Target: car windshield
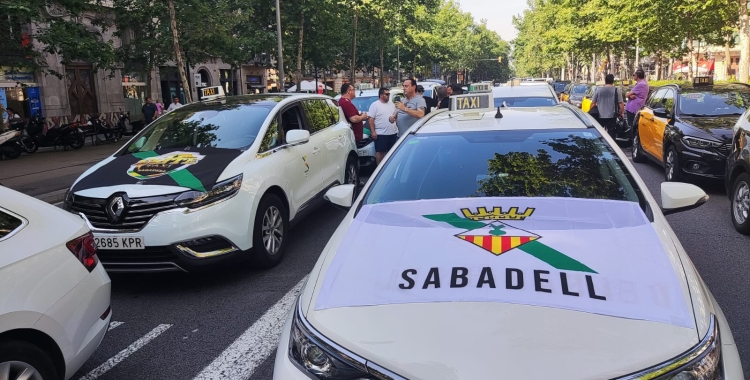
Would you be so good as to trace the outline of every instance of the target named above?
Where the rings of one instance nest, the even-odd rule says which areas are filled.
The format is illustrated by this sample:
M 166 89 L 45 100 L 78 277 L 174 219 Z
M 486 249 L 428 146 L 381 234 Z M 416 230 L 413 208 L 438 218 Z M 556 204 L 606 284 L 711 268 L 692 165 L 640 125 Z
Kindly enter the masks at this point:
M 494 97 L 494 106 L 499 107 L 503 105 L 503 101 L 509 107 L 530 107 L 551 106 L 555 106 L 555 99 L 551 98 L 537 97 Z
M 360 96 L 353 98 L 352 102 L 360 112 L 367 112 L 372 104 L 378 99 L 378 95 L 374 96 Z
M 159 118 L 147 128 L 145 132 L 127 148 L 127 153 L 131 153 L 173 148 L 183 149 L 188 147 L 207 148 L 246 149 L 254 142 L 266 118 L 281 98 L 259 97 L 238 97 L 238 99 L 227 100 L 222 103 L 210 103 L 196 102 L 170 112 Z
M 365 198 L 365 204 L 428 199 L 442 199 L 476 197 L 565 197 L 619 200 L 640 202 L 640 195 L 627 169 L 595 130 L 518 130 L 410 135 L 401 143 L 375 179 Z
M 572 94 L 585 94 L 588 90 L 589 86 L 585 85 L 577 85 L 572 88 L 571 91 Z
M 553 84 L 555 92 L 562 92 L 566 86 L 566 83 L 555 83 Z
M 747 109 L 750 104 L 750 93 L 746 92 L 732 91 L 701 91 L 697 92 L 686 92 L 681 93 L 679 103 L 679 112 L 685 115 L 708 116 L 735 115 L 740 115 Z

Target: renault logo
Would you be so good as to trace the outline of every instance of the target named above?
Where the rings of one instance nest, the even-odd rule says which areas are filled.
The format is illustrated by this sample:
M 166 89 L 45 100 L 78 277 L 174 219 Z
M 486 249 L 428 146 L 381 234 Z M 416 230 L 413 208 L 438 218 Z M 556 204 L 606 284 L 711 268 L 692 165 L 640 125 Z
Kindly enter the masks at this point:
M 108 219 L 113 223 L 119 223 L 122 219 L 123 214 L 125 210 L 125 201 L 121 195 L 117 195 L 109 200 L 106 209 L 108 215 Z

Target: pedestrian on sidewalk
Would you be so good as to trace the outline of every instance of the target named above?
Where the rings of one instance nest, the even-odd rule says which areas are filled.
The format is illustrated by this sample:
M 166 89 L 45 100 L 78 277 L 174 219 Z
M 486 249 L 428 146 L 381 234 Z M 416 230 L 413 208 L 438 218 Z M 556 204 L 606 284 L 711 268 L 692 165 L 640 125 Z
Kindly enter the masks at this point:
M 638 69 L 634 74 L 634 78 L 637 82 L 631 91 L 627 92 L 626 96 L 628 100 L 626 107 L 625 106 L 627 124 L 630 132 L 634 127 L 635 114 L 644 106 L 649 93 L 649 85 L 645 78 L 645 74 L 642 69 Z
M 356 92 L 353 85 L 346 83 L 341 86 L 341 97 L 339 100 L 339 104 L 347 120 L 351 123 L 351 127 L 354 133 L 355 139 L 358 142 L 363 140 L 363 131 L 364 127 L 363 123 L 368 117 L 366 112 L 361 113 L 351 101 L 356 97 Z
M 397 124 L 399 131 L 399 135 L 402 135 L 408 131 L 414 123 L 425 115 L 426 105 L 424 98 L 416 94 L 416 80 L 411 78 L 404 80 L 403 84 L 404 98 L 400 101 L 396 103 L 396 108 L 398 109 Z
M 616 138 L 617 116 L 620 115 L 624 117 L 625 110 L 620 89 L 614 86 L 614 74 L 608 74 L 605 78 L 605 86 L 597 87 L 592 99 L 591 108 L 597 107 L 599 114 L 598 118 L 599 122 L 614 140 Z
M 163 113 L 165 107 L 164 106 L 161 100 L 162 99 L 158 99 L 156 103 L 157 111 L 157 118 L 161 116 Z
M 180 102 L 180 98 L 176 96 L 173 99 L 173 101 L 168 108 L 167 111 L 172 111 L 180 108 L 184 106 Z
M 380 163 L 389 150 L 393 147 L 398 139 L 398 129 L 396 125 L 396 107 L 390 100 L 390 90 L 386 88 L 379 88 L 379 99 L 372 103 L 368 111 L 370 128 L 372 132 L 371 137 L 375 141 L 376 159 L 376 166 Z
M 149 124 L 154 120 L 158 110 L 156 106 L 152 101 L 152 100 L 149 96 L 142 108 L 142 113 L 144 116 L 144 120 L 145 126 Z

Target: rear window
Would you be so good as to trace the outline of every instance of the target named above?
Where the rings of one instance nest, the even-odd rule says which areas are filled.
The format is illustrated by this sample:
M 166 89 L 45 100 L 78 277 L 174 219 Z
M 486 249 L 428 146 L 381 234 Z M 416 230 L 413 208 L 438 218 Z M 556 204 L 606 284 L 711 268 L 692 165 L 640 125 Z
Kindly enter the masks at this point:
M 556 104 L 555 99 L 551 98 L 535 97 L 496 97 L 494 100 L 494 106 L 498 107 L 502 106 L 503 102 L 509 107 L 534 107 L 553 106 Z
M 578 94 L 585 94 L 588 90 L 589 86 L 583 85 L 577 85 L 572 88 L 571 93 Z
M 555 83 L 553 84 L 555 92 L 561 92 L 565 89 L 566 85 L 566 83 Z
M 22 220 L 11 215 L 1 210 L 0 211 L 0 241 L 13 233 L 23 225 Z
M 375 179 L 365 199 L 366 204 L 427 199 L 442 199 L 476 197 L 567 197 L 641 202 L 636 186 L 619 159 L 594 129 L 585 131 L 575 130 L 527 130 L 474 132 L 420 135 L 408 135 Z
M 707 116 L 738 115 L 742 115 L 750 103 L 750 94 L 746 92 L 729 91 L 715 92 L 703 91 L 705 92 L 681 92 L 679 104 L 679 112 L 684 115 Z

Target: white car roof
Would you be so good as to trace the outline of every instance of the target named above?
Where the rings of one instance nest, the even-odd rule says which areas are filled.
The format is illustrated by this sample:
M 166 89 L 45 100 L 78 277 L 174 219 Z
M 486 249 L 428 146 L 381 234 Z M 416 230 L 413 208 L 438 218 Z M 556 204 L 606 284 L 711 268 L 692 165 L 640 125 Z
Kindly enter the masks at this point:
M 585 129 L 591 127 L 591 123 L 584 115 L 565 105 L 548 107 L 508 108 L 501 108 L 502 118 L 496 118 L 497 111 L 484 111 L 481 115 L 481 119 L 473 119 L 463 118 L 461 113 L 456 113 L 448 111 L 439 111 L 416 130 L 416 134 L 443 133 L 473 131 L 534 129 Z
M 546 86 L 513 86 L 493 87 L 492 92 L 494 97 L 533 97 L 556 98 L 556 97 L 553 91 L 549 86 L 545 85 Z

